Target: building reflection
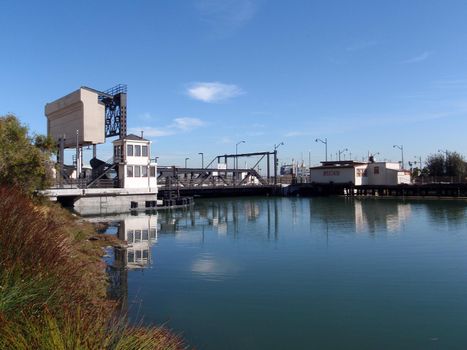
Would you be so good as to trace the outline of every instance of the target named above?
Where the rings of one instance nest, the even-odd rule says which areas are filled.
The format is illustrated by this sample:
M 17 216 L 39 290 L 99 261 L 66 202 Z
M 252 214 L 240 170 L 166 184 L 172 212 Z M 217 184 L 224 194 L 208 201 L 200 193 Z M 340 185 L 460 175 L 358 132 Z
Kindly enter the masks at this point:
M 396 233 L 402 230 L 404 225 L 410 217 L 412 212 L 411 204 L 397 200 L 379 199 L 334 198 L 328 198 L 320 200 L 313 200 L 310 206 L 310 216 L 316 222 L 326 225 L 326 230 L 343 229 L 348 231 L 353 227 L 353 232 L 360 233 L 366 232 L 373 234 L 380 232 Z
M 109 248 L 107 252 L 107 273 L 109 281 L 108 293 L 110 298 L 119 302 L 120 306 L 123 311 L 127 311 L 128 295 L 128 270 L 144 269 L 153 263 L 151 247 L 157 242 L 158 236 L 158 216 L 156 212 L 152 212 L 146 213 L 142 212 L 140 213 L 128 213 L 109 216 L 87 217 L 88 221 L 105 225 L 107 234 L 115 234 L 123 243 L 122 245 Z
M 146 215 L 143 213 L 139 213 L 139 215 L 133 215 L 127 216 L 121 221 L 118 229 L 117 236 L 121 241 L 126 241 L 128 247 L 115 250 L 115 263 L 116 267 L 125 267 L 130 269 L 143 268 L 151 264 L 151 246 L 157 242 L 158 228 L 157 230 L 158 219 L 157 214 L 153 215 Z
M 166 210 L 159 212 L 160 234 L 171 234 L 180 235 L 194 231 L 199 232 L 200 227 L 209 228 L 214 231 L 220 236 L 231 236 L 236 237 L 246 231 L 246 226 L 253 225 L 263 226 L 263 220 L 266 220 L 267 233 L 266 237 L 278 237 L 279 220 L 278 209 L 280 198 L 271 198 L 266 200 L 248 199 L 228 199 L 230 200 L 217 199 L 213 201 L 200 201 L 193 207 L 188 209 Z

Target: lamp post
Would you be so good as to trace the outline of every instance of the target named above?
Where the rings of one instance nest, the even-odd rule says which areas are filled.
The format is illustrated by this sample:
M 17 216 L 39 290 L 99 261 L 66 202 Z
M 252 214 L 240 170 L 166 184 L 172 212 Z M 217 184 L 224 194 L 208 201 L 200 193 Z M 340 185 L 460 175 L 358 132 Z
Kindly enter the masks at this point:
M 374 153 L 369 153 L 369 161 L 371 158 L 374 163 L 374 158 L 375 156 L 381 154 L 378 152 Z
M 204 169 L 204 153 L 202 152 L 197 153 L 200 155 L 201 155 L 201 168 Z
M 438 149 L 438 152 L 443 153 L 444 153 L 446 157 L 446 161 L 447 160 L 449 153 L 449 151 L 447 150 L 442 150 Z
M 449 153 L 450 152 L 446 149 L 447 150 L 442 150 L 438 149 L 438 152 L 446 154 L 445 155 L 445 157 L 443 170 L 446 175 L 447 172 L 447 164 Z
M 403 145 L 393 145 L 393 148 L 397 148 L 401 150 L 401 169 L 404 169 L 404 152 Z
M 284 142 L 281 142 L 277 144 L 274 144 L 274 179 L 274 184 L 277 184 L 277 168 L 278 164 L 277 153 L 277 149 L 282 145 L 284 145 Z
M 185 170 L 187 167 L 187 161 L 191 158 L 188 157 L 186 158 L 185 159 Z
M 324 144 L 325 146 L 325 161 L 327 161 L 327 154 L 328 154 L 327 150 L 327 146 L 328 142 L 327 138 L 324 139 L 324 141 L 321 139 L 317 139 L 319 138 L 315 139 L 315 142 L 320 142 Z
M 419 168 L 421 172 L 422 169 L 422 157 L 420 156 L 414 156 L 414 158 L 418 160 L 418 162 Z M 417 161 L 415 162 L 416 164 L 417 162 Z
M 339 150 L 338 153 L 338 160 L 341 161 L 341 154 L 349 150 L 346 148 L 342 150 Z
M 243 140 L 236 143 L 236 151 L 235 155 L 236 153 L 235 162 L 235 169 L 239 168 L 238 167 L 238 157 L 237 159 L 238 151 L 238 146 L 243 143 L 245 143 L 247 142 Z
M 282 145 L 284 145 L 284 142 L 281 142 L 276 145 L 275 143 L 274 147 L 274 150 L 276 150 Z

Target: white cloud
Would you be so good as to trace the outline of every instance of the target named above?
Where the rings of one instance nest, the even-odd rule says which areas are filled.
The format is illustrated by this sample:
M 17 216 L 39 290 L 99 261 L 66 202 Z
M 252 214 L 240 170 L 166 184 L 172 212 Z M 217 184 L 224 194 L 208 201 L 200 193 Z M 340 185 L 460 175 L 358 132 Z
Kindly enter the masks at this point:
M 229 34 L 239 29 L 252 19 L 257 11 L 258 7 L 258 0 L 196 0 L 195 5 L 201 16 L 201 19 L 211 27 L 214 28 L 217 33 L 223 35 Z
M 138 135 L 143 131 L 145 136 L 150 137 L 160 137 L 173 135 L 184 132 L 189 132 L 196 128 L 204 126 L 205 122 L 200 119 L 196 118 L 184 117 L 179 118 L 175 118 L 172 123 L 166 126 L 162 127 L 151 127 L 153 126 L 135 127 L 130 129 L 129 132 Z
M 170 127 L 184 131 L 188 131 L 194 128 L 196 128 L 205 125 L 205 122 L 197 118 L 194 118 L 184 117 L 182 118 L 178 118 L 174 119 L 174 122 Z
M 138 118 L 142 120 L 149 121 L 154 119 L 150 113 L 149 112 L 145 112 L 145 113 L 139 115 Z
M 140 136 L 140 132 L 143 131 L 145 137 L 160 137 L 172 135 L 174 134 L 174 131 L 172 130 L 161 128 L 157 128 L 145 126 L 146 127 L 135 128 L 131 128 L 129 132 Z
M 240 95 L 244 93 L 242 89 L 235 85 L 231 84 L 226 84 L 218 82 L 199 82 L 191 84 L 188 88 L 187 93 L 191 98 L 205 102 L 210 103 L 218 102 L 226 100 Z
M 433 53 L 432 51 L 426 51 L 421 54 L 406 60 L 401 63 L 405 63 L 408 64 L 412 63 L 416 63 L 424 61 L 430 57 Z

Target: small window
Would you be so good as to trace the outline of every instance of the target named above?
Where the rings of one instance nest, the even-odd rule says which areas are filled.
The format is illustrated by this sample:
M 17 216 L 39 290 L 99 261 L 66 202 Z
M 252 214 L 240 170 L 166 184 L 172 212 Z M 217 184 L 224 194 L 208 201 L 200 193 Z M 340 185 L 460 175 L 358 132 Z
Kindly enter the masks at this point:
M 136 243 L 141 241 L 141 230 L 135 230 L 135 243 Z
M 138 203 L 134 201 L 131 201 L 130 206 L 131 209 L 137 209 L 138 207 Z
M 150 231 L 150 235 L 151 239 L 155 239 L 156 237 L 156 230 L 155 228 L 151 228 Z
M 142 230 L 142 240 L 144 241 L 148 241 L 149 237 L 149 233 L 148 230 Z
M 142 166 L 141 171 L 142 169 L 142 175 L 140 176 L 144 177 L 147 177 L 148 175 L 148 170 L 147 166 Z
M 374 174 L 379 174 L 379 166 L 375 166 L 374 169 Z
M 139 145 L 135 145 L 135 156 L 139 157 L 140 155 L 141 157 L 141 146 Z
M 127 166 L 127 177 L 133 177 L 133 166 Z
M 136 177 L 140 177 L 141 175 L 141 170 L 140 166 L 135 166 L 134 168 L 135 172 L 134 170 L 134 176 Z
M 150 169 L 150 177 L 155 177 L 156 175 L 156 170 L 154 166 L 151 166 Z
M 129 250 L 128 253 L 128 262 L 130 263 L 134 263 L 135 259 L 134 261 L 134 252 L 133 250 Z
M 156 207 L 156 201 L 146 201 L 145 203 L 145 207 L 147 208 L 151 208 Z
M 147 250 L 143 250 L 143 259 L 146 260 L 148 259 L 149 255 L 149 251 Z
M 134 231 L 132 230 L 128 230 L 127 235 L 127 242 L 129 243 L 133 243 L 134 239 Z
M 127 145 L 127 156 L 133 156 L 133 145 Z
M 136 261 L 141 261 L 142 256 L 142 252 L 139 250 L 137 251 L 136 252 Z
M 148 146 L 142 146 L 142 156 L 147 157 L 148 155 Z

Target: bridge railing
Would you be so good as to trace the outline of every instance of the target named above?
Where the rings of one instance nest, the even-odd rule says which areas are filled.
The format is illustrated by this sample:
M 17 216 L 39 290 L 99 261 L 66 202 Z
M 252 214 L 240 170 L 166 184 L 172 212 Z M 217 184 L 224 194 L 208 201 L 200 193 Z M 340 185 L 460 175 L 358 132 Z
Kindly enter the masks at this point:
M 452 183 L 467 183 L 467 177 L 463 176 L 443 176 L 439 177 L 431 176 L 418 176 L 420 177 L 413 178 L 412 182 L 415 184 L 426 184 L 445 183 L 443 184 Z

